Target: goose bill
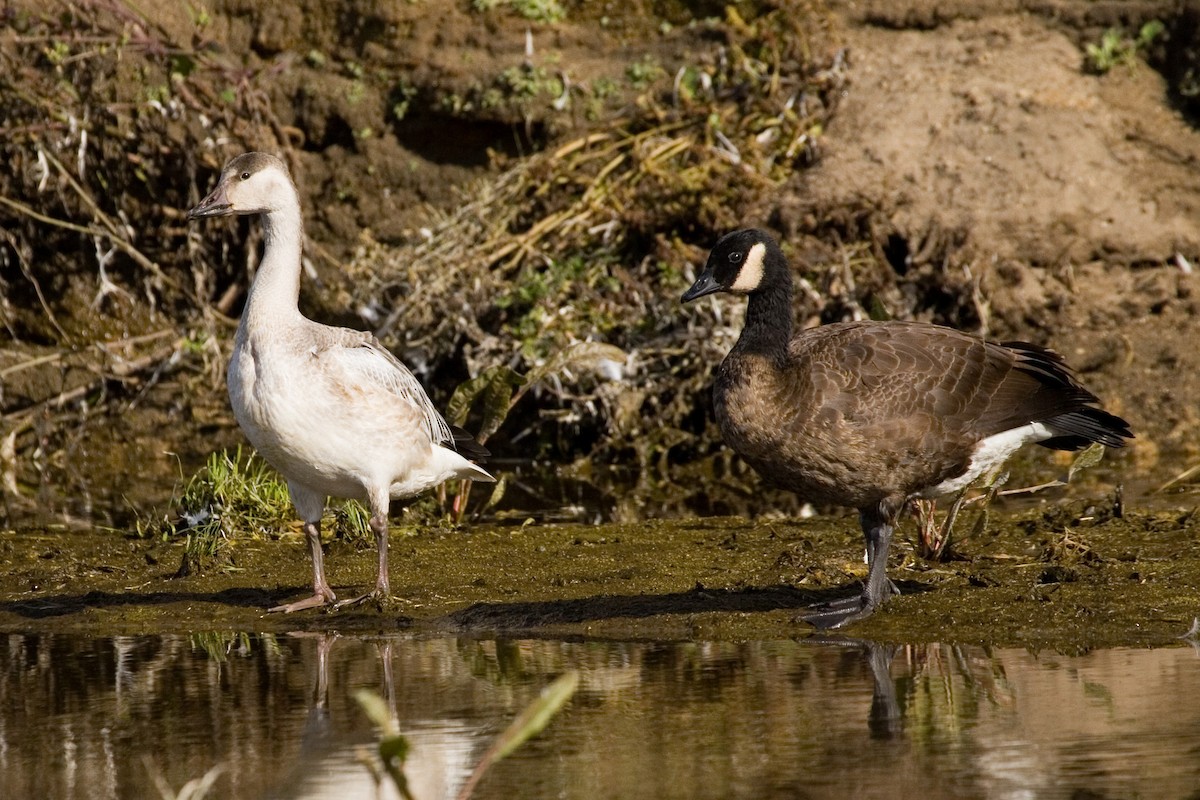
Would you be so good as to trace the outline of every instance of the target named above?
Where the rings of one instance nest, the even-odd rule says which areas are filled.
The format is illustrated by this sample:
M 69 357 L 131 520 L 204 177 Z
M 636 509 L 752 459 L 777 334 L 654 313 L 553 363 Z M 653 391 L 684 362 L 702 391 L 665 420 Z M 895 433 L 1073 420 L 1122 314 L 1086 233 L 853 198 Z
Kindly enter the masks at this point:
M 195 207 L 188 211 L 187 218 L 190 220 L 208 217 L 221 216 L 231 213 L 232 205 L 226 197 L 224 185 L 220 184 L 217 188 L 206 197 Z
M 693 285 L 682 295 L 681 302 L 685 303 L 710 294 L 720 291 L 721 287 L 714 278 L 710 271 L 703 272 Z

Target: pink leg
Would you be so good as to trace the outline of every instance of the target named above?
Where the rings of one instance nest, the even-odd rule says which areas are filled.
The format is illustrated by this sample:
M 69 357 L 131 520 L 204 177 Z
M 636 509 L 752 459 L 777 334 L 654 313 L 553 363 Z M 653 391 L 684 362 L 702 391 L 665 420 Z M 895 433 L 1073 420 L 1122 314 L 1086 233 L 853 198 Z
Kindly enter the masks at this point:
M 386 602 L 391 598 L 388 568 L 388 524 L 389 496 L 383 492 L 371 498 L 372 514 L 370 520 L 370 526 L 376 539 L 378 554 L 378 569 L 376 587 L 372 592 L 353 599 L 336 603 L 334 607 L 339 608 L 362 603 L 366 601 Z
M 304 529 L 309 547 L 314 576 L 313 581 L 314 592 L 312 596 L 295 602 L 274 607 L 268 611 L 288 613 L 305 609 L 325 606 L 334 603 L 336 597 L 326 579 L 325 575 L 318 520 L 314 522 L 305 522 Z
M 386 511 L 381 515 L 373 515 L 370 522 L 377 543 L 378 553 L 378 567 L 377 582 L 375 591 L 376 599 L 385 600 L 390 597 L 390 584 L 388 570 L 388 523 Z

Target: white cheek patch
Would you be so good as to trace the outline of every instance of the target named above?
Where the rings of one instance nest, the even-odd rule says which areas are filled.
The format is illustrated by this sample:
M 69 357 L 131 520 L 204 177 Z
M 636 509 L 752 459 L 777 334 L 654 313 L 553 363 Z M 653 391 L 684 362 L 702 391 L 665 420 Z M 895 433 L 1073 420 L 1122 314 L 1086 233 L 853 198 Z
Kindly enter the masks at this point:
M 756 243 L 749 250 L 745 262 L 739 272 L 736 279 L 730 287 L 730 291 L 748 293 L 758 289 L 763 279 L 766 246 L 761 243 Z

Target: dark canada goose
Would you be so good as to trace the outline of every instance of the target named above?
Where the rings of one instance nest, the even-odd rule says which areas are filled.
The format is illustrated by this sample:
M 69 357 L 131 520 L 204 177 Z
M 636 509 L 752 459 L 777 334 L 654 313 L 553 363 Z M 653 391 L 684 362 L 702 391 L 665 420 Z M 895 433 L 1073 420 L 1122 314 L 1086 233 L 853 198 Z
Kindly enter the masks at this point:
M 699 278 L 681 298 L 684 303 L 720 291 L 749 297 L 743 332 L 718 369 L 713 392 L 715 413 L 725 442 L 771 484 L 791 490 L 809 502 L 857 508 L 866 542 L 868 577 L 861 596 L 816 607 L 804 618 L 821 628 L 837 627 L 868 616 L 896 589 L 886 576 L 887 554 L 896 519 L 911 497 L 931 498 L 961 490 L 1029 442 L 1060 450 L 1078 450 L 1093 442 L 1118 448 L 1134 435 L 1125 421 L 1097 407 L 1098 398 L 1078 383 L 1059 353 L 1023 342 L 994 343 L 950 328 L 914 322 L 853 322 L 824 325 L 793 335 L 792 278 L 787 260 L 774 239 L 761 230 L 747 229 L 725 235 L 715 245 Z
M 319 324 L 304 317 L 298 309 L 303 231 L 298 192 L 283 161 L 265 153 L 246 153 L 227 163 L 213 192 L 187 213 L 190 219 L 234 215 L 260 215 L 265 233 L 264 253 L 242 313 L 227 374 L 229 397 L 240 427 L 261 456 L 284 476 L 307 538 L 314 571 L 312 597 L 270 609 L 285 612 L 335 603 L 336 597 L 325 578 L 319 528 L 327 496 L 358 499 L 369 504 L 379 560 L 376 590 L 362 598 L 386 599 L 390 594 L 387 559 L 388 500 L 408 498 L 453 478 L 493 482 L 492 476 L 462 455 L 480 458 L 488 453 L 463 432 L 450 429 L 412 373 L 369 333 Z

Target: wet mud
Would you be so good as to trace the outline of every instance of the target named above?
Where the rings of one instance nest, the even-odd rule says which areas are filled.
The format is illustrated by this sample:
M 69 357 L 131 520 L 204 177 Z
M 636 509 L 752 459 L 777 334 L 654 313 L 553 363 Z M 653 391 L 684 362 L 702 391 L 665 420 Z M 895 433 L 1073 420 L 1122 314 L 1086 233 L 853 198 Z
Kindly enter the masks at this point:
M 389 607 L 269 614 L 267 608 L 306 593 L 311 572 L 301 536 L 229 543 L 222 563 L 187 577 L 175 577 L 183 555 L 183 544 L 135 539 L 121 532 L 22 531 L 0 533 L 0 630 L 110 634 L 210 630 L 273 632 L 299 630 L 386 631 L 402 629 L 420 634 L 674 640 L 737 640 L 801 638 L 816 632 L 796 617 L 806 605 L 852 593 L 865 572 L 854 518 L 822 517 L 807 520 L 716 518 L 624 524 L 479 525 L 447 532 L 396 529 L 392 537 L 394 603 Z M 1161 646 L 1176 643 L 1200 613 L 1200 544 L 1195 510 L 1127 511 L 1119 518 L 1101 503 L 1072 502 L 995 516 L 984 533 L 956 544 L 954 559 L 935 564 L 915 556 L 911 525 L 898 533 L 890 574 L 903 592 L 873 617 L 850 627 L 846 632 L 879 641 L 972 643 L 1077 652 L 1108 646 Z M 373 583 L 374 550 L 337 542 L 328 546 L 327 565 L 334 589 L 345 598 Z

